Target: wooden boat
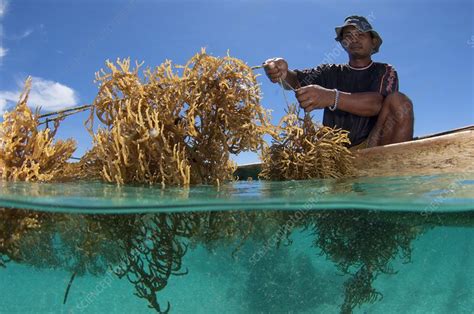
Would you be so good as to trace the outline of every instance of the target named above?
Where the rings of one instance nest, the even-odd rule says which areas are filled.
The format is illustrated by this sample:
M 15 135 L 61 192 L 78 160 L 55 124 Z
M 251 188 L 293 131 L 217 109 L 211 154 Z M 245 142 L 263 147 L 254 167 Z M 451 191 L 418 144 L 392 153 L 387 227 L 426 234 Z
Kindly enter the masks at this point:
M 354 162 L 357 177 L 396 176 L 407 175 L 429 175 L 447 173 L 474 172 L 474 125 L 416 138 L 411 141 L 364 149 L 354 152 L 355 158 Z M 261 163 L 253 163 L 239 166 L 235 173 L 240 179 L 245 180 L 249 178 L 257 179 L 261 169 Z

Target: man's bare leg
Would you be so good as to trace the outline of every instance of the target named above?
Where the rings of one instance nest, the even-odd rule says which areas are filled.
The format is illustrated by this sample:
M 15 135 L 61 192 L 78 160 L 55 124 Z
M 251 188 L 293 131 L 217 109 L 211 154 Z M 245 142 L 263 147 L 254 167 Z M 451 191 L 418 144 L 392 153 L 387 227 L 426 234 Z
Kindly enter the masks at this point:
M 413 108 L 411 100 L 405 95 L 399 92 L 394 92 L 385 97 L 376 124 L 370 134 L 368 140 L 368 147 L 384 145 L 413 140 L 414 119 Z

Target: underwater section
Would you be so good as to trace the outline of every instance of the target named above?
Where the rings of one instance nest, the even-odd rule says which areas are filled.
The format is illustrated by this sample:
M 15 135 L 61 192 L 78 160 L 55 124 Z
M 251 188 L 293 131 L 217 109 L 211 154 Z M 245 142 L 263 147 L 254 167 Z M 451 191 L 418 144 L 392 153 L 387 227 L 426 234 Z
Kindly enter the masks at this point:
M 2 312 L 69 313 L 125 312 L 142 313 L 370 313 L 394 312 L 429 313 L 467 313 L 474 308 L 473 294 L 474 276 L 474 232 L 472 215 L 459 223 L 472 227 L 443 226 L 443 218 L 438 215 L 436 225 L 428 217 L 426 223 L 402 213 L 393 214 L 387 218 L 382 212 L 353 210 L 319 211 L 229 211 L 112 215 L 91 215 L 47 213 L 8 209 L 0 213 L 0 283 Z
M 344 179 L 274 182 L 260 181 L 231 182 L 218 186 L 201 185 L 189 188 L 158 188 L 147 186 L 119 186 L 100 183 L 50 183 L 2 182 L 0 196 L 0 312 L 63 313 L 322 313 L 471 313 L 474 308 L 474 177 L 467 173 L 434 176 Z

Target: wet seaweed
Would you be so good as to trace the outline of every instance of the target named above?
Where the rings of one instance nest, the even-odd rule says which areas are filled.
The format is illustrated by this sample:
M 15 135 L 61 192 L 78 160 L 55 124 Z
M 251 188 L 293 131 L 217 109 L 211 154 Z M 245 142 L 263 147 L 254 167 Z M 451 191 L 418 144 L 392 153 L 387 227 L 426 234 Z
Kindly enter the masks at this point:
M 261 154 L 262 164 L 262 172 L 258 175 L 262 178 L 270 180 L 297 180 L 323 178 L 339 178 L 351 176 L 354 170 L 352 162 L 353 157 L 347 146 L 350 144 L 347 131 L 319 125 L 313 121 L 308 113 L 302 119 L 295 105 L 290 105 L 285 116 L 281 120 L 279 127 L 280 133 L 273 137 L 272 145 L 263 149 Z
M 64 297 L 63 302 L 63 304 L 66 304 L 70 289 L 75 278 L 76 274 L 77 273 L 73 273 L 70 279 L 66 288 Z
M 45 217 L 45 215 L 25 210 L 16 210 L 5 208 L 0 208 L 0 255 L 1 259 L 0 264 L 4 267 L 9 260 L 18 261 L 22 261 L 22 252 L 20 242 L 25 235 L 36 230 L 40 229 L 41 224 Z
M 411 242 L 419 236 L 424 230 L 413 226 L 395 222 L 388 222 L 380 220 L 375 212 L 370 213 L 346 210 L 339 212 L 329 212 L 313 215 L 313 223 L 315 236 L 314 245 L 320 248 L 323 254 L 336 263 L 340 271 L 351 276 L 344 285 L 345 302 L 341 305 L 341 313 L 351 313 L 353 309 L 365 303 L 373 303 L 381 299 L 382 295 L 371 286 L 379 274 L 394 274 L 395 272 L 390 262 L 399 256 L 408 263 L 411 259 Z
M 4 268 L 6 267 L 6 263 L 10 261 L 10 260 L 7 256 L 2 253 L 0 253 L 0 267 Z
M 344 283 L 344 301 L 341 307 L 341 314 L 347 314 L 352 313 L 353 309 L 365 303 L 374 303 L 383 299 L 383 295 L 375 289 L 372 285 L 377 276 L 377 274 L 371 270 L 366 266 L 362 266 L 355 274 Z
M 156 214 L 147 216 L 139 221 L 137 232 L 131 237 L 120 240 L 125 254 L 120 264 L 114 267 L 115 274 L 120 278 L 126 277 L 135 287 L 136 290 L 135 295 L 148 301 L 149 307 L 154 309 L 160 313 L 168 313 L 170 309 L 170 303 L 168 302 L 166 308 L 162 308 L 158 300 L 157 293 L 165 288 L 171 275 L 178 276 L 187 274 L 187 270 L 181 272 L 182 264 L 182 259 L 187 251 L 187 246 L 184 242 L 182 237 L 188 235 L 190 231 L 185 221 L 186 216 L 181 214 Z

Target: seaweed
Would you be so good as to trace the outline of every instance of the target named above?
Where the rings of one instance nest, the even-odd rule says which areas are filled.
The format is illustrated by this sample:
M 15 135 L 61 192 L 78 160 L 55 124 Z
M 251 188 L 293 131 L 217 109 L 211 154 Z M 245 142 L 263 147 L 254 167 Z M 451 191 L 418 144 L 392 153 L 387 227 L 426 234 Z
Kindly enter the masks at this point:
M 25 210 L 16 210 L 5 208 L 0 208 L 0 265 L 5 268 L 6 262 L 11 260 L 18 261 L 22 261 L 22 252 L 20 242 L 25 235 L 36 230 L 39 230 L 42 222 L 45 218 L 45 214 L 37 213 Z
M 381 221 L 376 212 L 360 212 L 347 210 L 338 212 L 327 212 L 323 214 L 312 214 L 315 237 L 314 245 L 320 248 L 323 254 L 333 261 L 342 272 L 353 276 L 344 284 L 345 292 L 345 298 L 341 308 L 341 313 L 351 313 L 354 308 L 367 302 L 372 304 L 384 297 L 373 288 L 372 284 L 379 274 L 396 274 L 390 262 L 399 256 L 408 263 L 411 259 L 411 242 L 425 230 L 401 223 Z
M 10 260 L 7 255 L 5 255 L 2 253 L 0 253 L 0 267 L 4 268 L 6 267 L 6 263 L 10 261 Z
M 116 275 L 120 278 L 125 277 L 134 285 L 136 290 L 135 295 L 148 301 L 149 307 L 154 309 L 160 313 L 168 313 L 170 309 L 170 303 L 168 302 L 166 308 L 162 309 L 157 298 L 157 293 L 165 288 L 171 275 L 179 276 L 187 274 L 187 270 L 181 272 L 182 260 L 187 251 L 187 246 L 184 242 L 182 237 L 187 236 L 190 231 L 186 222 L 186 215 L 178 214 L 163 214 L 150 215 L 140 220 L 133 236 L 129 238 L 124 238 L 119 240 L 122 246 L 125 254 L 121 263 L 113 268 Z
M 240 60 L 228 56 L 221 58 L 210 56 L 203 50 L 183 66 L 173 66 L 170 60 L 153 69 L 143 70 L 143 78 L 139 76 L 140 64 L 131 69 L 129 59 L 117 60 L 116 64 L 107 61 L 106 65 L 111 72 L 101 71 L 96 74 L 96 80 L 100 83 L 99 92 L 92 105 L 87 127 L 94 139 L 94 147 L 83 158 L 83 162 L 92 166 L 87 169 L 92 176 L 98 173 L 103 180 L 120 184 L 133 183 L 142 183 L 167 185 L 216 184 L 233 179 L 232 175 L 236 167 L 230 159 L 230 155 L 249 150 L 256 151 L 264 145 L 263 135 L 274 131 L 269 121 L 268 113 L 260 104 L 260 91 L 251 68 Z M 95 116 L 105 127 L 94 133 L 93 129 Z
M 335 129 L 319 125 L 313 121 L 308 113 L 302 119 L 295 105 L 290 105 L 287 109 L 287 113 L 282 119 L 279 126 L 280 134 L 273 137 L 272 145 L 263 149 L 261 154 L 262 164 L 262 172 L 258 175 L 262 178 L 270 180 L 297 180 L 323 178 L 339 178 L 351 176 L 353 172 L 352 154 L 347 147 L 350 143 L 347 131 L 340 129 Z
M 46 121 L 40 122 L 38 111 L 34 115 L 27 104 L 32 78 L 26 80 L 24 90 L 14 110 L 4 115 L 4 120 L 0 125 L 0 176 L 3 181 L 38 181 L 42 182 L 98 179 L 119 184 L 139 183 L 186 186 L 190 184 L 206 183 L 217 184 L 232 179 L 236 165 L 230 160 L 230 154 L 248 150 L 256 151 L 264 145 L 263 135 L 273 130 L 266 111 L 260 104 L 260 91 L 253 70 L 240 60 L 228 56 L 221 58 L 210 56 L 203 50 L 183 66 L 173 66 L 169 60 L 154 69 L 146 69 L 141 78 L 138 63 L 132 71 L 129 59 L 117 60 L 117 64 L 107 61 L 108 73 L 103 70 L 95 75 L 100 85 L 99 92 L 92 105 L 80 106 L 81 110 L 90 108 L 90 116 L 86 123 L 95 144 L 77 163 L 68 163 L 75 149 L 75 142 L 71 139 L 64 141 L 53 139 L 64 116 L 80 111 L 62 112 L 56 119 L 44 114 Z M 118 265 L 121 251 L 118 246 L 123 245 L 117 238 L 123 237 L 126 244 L 122 248 L 130 253 L 143 235 L 136 226 L 140 219 L 127 217 L 118 220 L 118 225 L 112 227 L 101 217 L 95 215 L 85 216 L 52 215 L 17 209 L 0 208 L 0 264 L 3 268 L 10 259 L 39 267 L 61 267 L 78 276 L 88 273 L 95 275 L 104 274 L 110 265 Z M 167 254 L 156 251 L 154 257 L 169 254 L 176 256 L 184 255 L 186 250 L 172 238 L 152 237 L 151 242 L 167 243 Z M 136 282 L 138 294 L 148 299 L 154 307 L 159 307 L 152 295 L 161 288 L 148 279 L 143 286 Z M 135 274 L 145 274 L 140 267 L 140 258 L 132 256 Z M 155 221 L 155 225 L 167 235 L 166 222 Z M 93 129 L 95 116 L 100 120 L 101 126 L 95 134 Z M 177 259 L 170 265 L 172 274 L 179 263 Z M 160 261 L 155 261 L 156 271 L 160 272 Z M 158 244 L 155 250 L 164 249 Z M 45 130 L 38 129 L 45 124 Z
M 383 299 L 383 295 L 375 289 L 372 285 L 377 276 L 377 275 L 366 266 L 362 266 L 355 274 L 344 283 L 344 301 L 341 307 L 341 313 L 344 314 L 352 313 L 353 309 L 360 306 L 364 303 L 374 303 Z
M 32 78 L 28 78 L 18 102 L 13 110 L 4 114 L 4 120 L 0 124 L 0 180 L 17 181 L 40 181 L 44 182 L 65 180 L 68 176 L 67 161 L 75 150 L 75 142 L 70 139 L 65 141 L 59 140 L 54 143 L 54 136 L 59 126 L 59 120 L 55 122 L 54 129 L 39 130 L 39 123 L 38 114 L 33 114 L 27 104 Z M 20 245 L 22 238 L 29 234 L 40 230 L 43 222 L 50 218 L 49 214 L 18 209 L 0 208 L 0 254 L 8 258 L 2 257 L 0 264 L 4 266 L 7 260 L 19 261 L 23 259 L 22 252 Z
M 4 120 L 0 124 L 0 176 L 2 180 L 17 181 L 59 181 L 64 180 L 67 176 L 65 169 L 66 162 L 72 155 L 75 150 L 76 145 L 74 140 L 70 139 L 65 141 L 59 140 L 53 143 L 55 133 L 59 125 L 59 121 L 56 121 L 54 130 L 47 129 L 43 130 L 39 130 L 38 114 L 33 114 L 27 103 L 29 93 L 31 85 L 31 78 L 27 78 L 24 90 L 20 96 L 19 100 L 13 111 L 4 113 Z

